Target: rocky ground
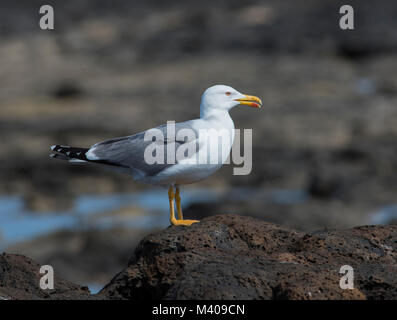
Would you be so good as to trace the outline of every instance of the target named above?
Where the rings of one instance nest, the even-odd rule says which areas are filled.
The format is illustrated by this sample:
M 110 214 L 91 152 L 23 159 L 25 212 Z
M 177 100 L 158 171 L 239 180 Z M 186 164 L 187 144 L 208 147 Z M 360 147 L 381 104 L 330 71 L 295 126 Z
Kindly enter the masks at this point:
M 97 288 L 109 282 L 114 274 L 120 270 L 127 262 L 132 250 L 148 232 L 118 227 L 107 230 L 89 229 L 83 229 L 79 231 L 73 230 L 63 230 L 12 245 L 5 249 L 8 253 L 15 253 L 27 255 L 39 263 L 51 265 L 60 274 L 66 279 L 72 282 L 90 285 L 94 285 Z
M 29 258 L 21 255 L 8 254 L 4 253 L 0 255 L 0 300 L 4 300 L 51 299 L 60 299 L 64 300 L 69 299 L 94 299 L 87 287 L 83 287 L 74 284 L 61 278 L 56 275 L 54 277 L 55 286 L 53 290 L 43 290 L 39 288 L 40 278 L 44 275 L 39 272 L 41 266 Z
M 6 254 L 0 255 L 0 297 L 11 299 L 129 299 L 135 300 L 152 299 L 264 299 L 268 300 L 289 299 L 397 299 L 397 226 L 365 226 L 344 230 L 320 230 L 307 233 L 301 232 L 247 217 L 232 215 L 210 216 L 189 228 L 181 227 L 172 227 L 146 236 L 140 243 L 131 257 L 126 268 L 119 273 L 96 295 L 88 295 L 87 289 L 76 286 L 57 278 L 54 292 L 45 293 L 37 287 L 39 266 L 26 257 Z M 342 265 L 350 265 L 354 271 L 354 289 L 340 289 L 341 274 L 339 272 Z

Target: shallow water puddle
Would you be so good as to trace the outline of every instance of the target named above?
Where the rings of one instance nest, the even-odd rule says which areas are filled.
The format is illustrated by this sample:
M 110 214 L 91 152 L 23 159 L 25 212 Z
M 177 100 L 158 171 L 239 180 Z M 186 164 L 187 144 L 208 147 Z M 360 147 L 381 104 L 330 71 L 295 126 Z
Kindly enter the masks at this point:
M 397 205 L 389 205 L 381 208 L 377 211 L 370 215 L 369 223 L 372 224 L 388 224 L 392 222 L 393 220 L 397 220 Z
M 104 195 L 84 195 L 76 198 L 72 209 L 67 211 L 49 212 L 33 212 L 26 209 L 22 197 L 16 196 L 6 196 L 0 197 L 0 249 L 17 242 L 25 240 L 61 229 L 73 228 L 81 226 L 82 221 L 87 222 L 88 219 L 110 211 L 131 207 L 142 208 L 145 212 L 139 215 L 134 214 L 123 217 L 123 226 L 132 227 L 139 229 L 149 229 L 168 226 L 168 199 L 167 192 L 162 189 L 138 192 L 130 194 Z M 217 191 L 201 190 L 192 189 L 183 191 L 183 205 L 185 207 L 195 202 L 205 202 L 216 201 L 219 195 Z M 113 221 L 112 215 L 99 217 L 95 219 L 94 226 L 97 228 L 111 228 L 121 220 Z
M 52 212 L 33 212 L 26 209 L 22 197 L 16 196 L 6 196 L 0 197 L 0 249 L 17 242 L 26 240 L 58 230 L 64 229 L 81 228 L 82 226 L 100 228 L 111 228 L 121 223 L 125 227 L 147 230 L 155 228 L 163 228 L 169 226 L 168 205 L 168 197 L 165 189 L 154 189 L 128 194 L 104 195 L 83 195 L 75 199 L 72 210 Z M 293 204 L 305 202 L 309 196 L 303 191 L 297 190 L 278 190 L 266 191 L 250 188 L 237 188 L 227 191 L 219 189 L 206 189 L 184 188 L 182 194 L 182 201 L 184 208 L 194 203 L 206 203 L 215 202 L 221 199 L 233 199 L 233 201 L 247 201 L 255 197 L 265 202 L 272 202 L 280 204 Z M 128 211 L 130 207 L 133 212 L 119 216 L 112 212 L 124 208 Z M 143 211 L 138 213 L 134 212 L 134 207 Z

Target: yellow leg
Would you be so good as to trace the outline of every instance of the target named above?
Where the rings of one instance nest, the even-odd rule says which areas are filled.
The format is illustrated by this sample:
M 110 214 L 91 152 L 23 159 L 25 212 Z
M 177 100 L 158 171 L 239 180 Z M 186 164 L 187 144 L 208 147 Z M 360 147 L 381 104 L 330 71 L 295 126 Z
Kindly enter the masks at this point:
M 175 197 L 177 209 L 178 217 L 178 219 L 183 220 L 183 215 L 181 205 L 180 190 L 178 186 L 177 185 L 176 190 Z
M 183 218 L 177 219 L 176 220 L 175 215 L 174 200 L 175 196 L 174 191 L 172 186 L 170 186 L 168 193 L 169 197 L 170 211 L 170 221 L 172 225 L 180 225 L 189 226 L 194 223 L 199 222 L 198 220 L 183 220 Z M 179 216 L 180 202 L 180 198 L 178 188 L 177 190 L 177 195 L 178 193 L 177 200 L 177 207 L 179 207 L 178 212 L 178 217 L 182 216 Z M 182 214 L 182 211 L 180 211 L 180 214 Z M 179 201 L 179 206 L 178 204 Z

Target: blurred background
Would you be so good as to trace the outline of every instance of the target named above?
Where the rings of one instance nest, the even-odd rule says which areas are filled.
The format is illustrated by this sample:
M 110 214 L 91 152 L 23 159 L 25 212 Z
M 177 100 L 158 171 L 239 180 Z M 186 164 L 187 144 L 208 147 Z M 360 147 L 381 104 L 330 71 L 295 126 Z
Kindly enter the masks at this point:
M 248 176 L 232 176 L 232 166 L 225 166 L 209 179 L 182 189 L 184 212 L 187 217 L 202 218 L 209 215 L 230 213 L 250 216 L 301 230 L 344 228 L 367 224 L 388 224 L 397 222 L 397 1 L 349 1 L 355 10 L 355 31 L 344 31 L 339 28 L 339 8 L 345 3 L 333 0 L 201 1 L 71 0 L 67 1 L 1 0 L 0 8 L 0 251 L 25 254 L 42 264 L 51 264 L 63 278 L 89 286 L 94 293 L 126 264 L 138 241 L 147 233 L 169 226 L 167 191 L 137 184 L 130 177 L 89 166 L 70 165 L 49 158 L 49 145 L 60 144 L 86 147 L 108 138 L 132 134 L 171 120 L 182 121 L 198 117 L 201 93 L 213 84 L 227 84 L 244 93 L 260 96 L 265 104 L 261 110 L 235 108 L 231 113 L 237 128 L 253 128 L 253 170 Z M 39 28 L 39 9 L 42 4 L 51 4 L 55 11 L 55 30 L 44 31 Z

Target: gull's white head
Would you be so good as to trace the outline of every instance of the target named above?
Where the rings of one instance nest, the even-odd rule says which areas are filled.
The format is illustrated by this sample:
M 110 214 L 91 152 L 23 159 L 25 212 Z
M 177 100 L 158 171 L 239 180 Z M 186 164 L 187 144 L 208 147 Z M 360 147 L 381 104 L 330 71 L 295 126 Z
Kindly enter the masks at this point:
M 228 111 L 234 107 L 238 105 L 247 105 L 251 107 L 258 108 L 262 107 L 262 101 L 258 97 L 244 94 L 241 93 L 229 86 L 223 85 L 215 85 L 205 90 L 203 94 L 201 99 L 200 112 L 201 117 L 206 116 L 218 111 Z

